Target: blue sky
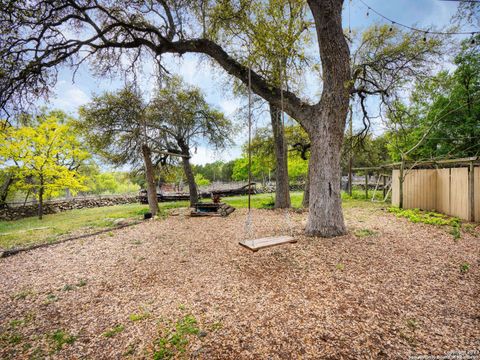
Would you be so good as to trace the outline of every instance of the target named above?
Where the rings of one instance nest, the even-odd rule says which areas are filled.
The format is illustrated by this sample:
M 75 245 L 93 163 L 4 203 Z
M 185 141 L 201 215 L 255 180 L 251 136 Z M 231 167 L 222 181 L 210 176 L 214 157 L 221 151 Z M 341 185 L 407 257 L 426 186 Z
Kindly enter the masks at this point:
M 183 55 L 181 60 L 172 56 L 165 58 L 167 67 L 171 72 L 182 76 L 186 82 L 201 88 L 205 94 L 208 102 L 220 109 L 228 116 L 232 116 L 239 107 L 245 106 L 245 101 L 234 97 L 226 85 L 231 81 L 223 72 L 206 61 L 201 62 L 198 56 L 191 54 Z M 362 0 L 369 6 L 394 21 L 419 28 L 435 27 L 439 28 L 449 24 L 452 16 L 456 11 L 456 2 L 433 0 Z M 99 94 L 106 90 L 113 91 L 124 85 L 121 79 L 94 78 L 91 74 L 87 66 L 82 66 L 72 83 L 72 72 L 68 69 L 62 69 L 59 74 L 57 84 L 48 106 L 52 108 L 61 109 L 71 114 L 76 115 L 78 107 L 88 102 L 94 94 Z M 367 18 L 367 7 L 358 0 L 346 1 L 343 14 L 344 27 L 348 28 L 349 18 L 352 29 L 361 29 L 376 23 L 381 24 L 386 22 L 371 11 Z M 193 155 L 192 161 L 197 164 L 202 164 L 220 159 L 229 160 L 240 156 L 240 147 L 246 136 L 246 130 L 237 136 L 236 146 L 220 153 L 214 151 L 206 146 L 199 146 L 197 153 Z M 143 91 L 148 94 L 153 88 L 154 82 L 148 72 L 153 68 L 147 63 L 145 73 L 142 77 L 141 82 Z M 315 79 L 307 79 L 305 92 L 311 94 L 318 94 L 318 89 Z M 269 123 L 265 113 L 262 118 L 256 119 L 259 125 Z

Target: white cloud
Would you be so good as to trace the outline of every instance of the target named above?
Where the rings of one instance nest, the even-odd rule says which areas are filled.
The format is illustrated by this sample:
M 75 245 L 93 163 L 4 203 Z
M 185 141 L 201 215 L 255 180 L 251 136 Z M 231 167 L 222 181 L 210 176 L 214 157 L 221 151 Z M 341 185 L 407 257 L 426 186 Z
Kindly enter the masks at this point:
M 55 89 L 55 96 L 50 100 L 49 105 L 53 108 L 62 110 L 68 113 L 76 112 L 78 109 L 78 107 L 83 105 L 90 101 L 90 96 L 83 90 L 78 86 L 74 84 L 69 83 L 65 81 L 59 81 Z
M 231 99 L 232 100 L 227 99 L 224 99 L 220 100 L 219 105 L 222 111 L 228 116 L 233 115 L 237 110 L 237 109 L 241 107 L 241 103 L 239 100 Z

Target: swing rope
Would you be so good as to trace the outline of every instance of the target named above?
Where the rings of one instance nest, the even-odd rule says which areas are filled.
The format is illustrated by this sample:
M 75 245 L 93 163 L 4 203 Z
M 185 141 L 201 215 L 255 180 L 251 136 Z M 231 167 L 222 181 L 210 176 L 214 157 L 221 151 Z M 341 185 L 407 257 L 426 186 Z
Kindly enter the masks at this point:
M 251 186 L 252 182 L 252 152 L 251 148 L 252 142 L 252 97 L 251 74 L 251 68 L 249 65 L 248 70 L 248 208 L 244 231 L 247 240 L 251 241 L 251 246 L 256 247 L 254 233 L 253 214 L 251 204 L 251 198 L 252 190 Z M 285 219 L 283 232 L 288 234 L 293 238 L 293 228 L 288 208 L 286 208 L 284 213 Z M 280 80 L 281 114 L 281 126 L 284 134 L 285 125 L 284 106 L 282 71 L 280 71 Z M 291 239 L 287 242 L 296 242 Z
M 284 147 L 285 145 L 285 119 L 284 106 L 283 85 L 283 79 L 282 75 L 283 71 L 282 72 L 283 66 L 282 68 L 281 60 L 278 61 L 280 61 L 279 74 L 280 85 L 281 107 L 281 119 L 282 133 L 284 137 Z M 293 228 L 288 207 L 287 207 L 284 212 L 285 218 L 285 232 L 287 233 L 291 236 L 293 236 Z
M 252 105 L 251 74 L 251 68 L 249 65 L 248 70 L 248 208 L 247 217 L 245 225 L 245 232 L 247 239 L 253 239 L 253 223 L 251 207 L 251 199 L 252 187 L 251 189 L 252 174 L 251 170 L 252 166 L 251 142 L 252 140 Z

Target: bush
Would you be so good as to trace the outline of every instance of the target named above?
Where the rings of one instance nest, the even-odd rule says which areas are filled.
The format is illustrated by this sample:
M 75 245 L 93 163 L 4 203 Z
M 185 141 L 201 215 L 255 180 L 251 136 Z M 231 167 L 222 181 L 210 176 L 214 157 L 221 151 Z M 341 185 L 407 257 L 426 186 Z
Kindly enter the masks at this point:
M 199 173 L 195 175 L 195 182 L 197 186 L 206 186 L 211 184 L 210 180 L 206 179 L 202 174 Z

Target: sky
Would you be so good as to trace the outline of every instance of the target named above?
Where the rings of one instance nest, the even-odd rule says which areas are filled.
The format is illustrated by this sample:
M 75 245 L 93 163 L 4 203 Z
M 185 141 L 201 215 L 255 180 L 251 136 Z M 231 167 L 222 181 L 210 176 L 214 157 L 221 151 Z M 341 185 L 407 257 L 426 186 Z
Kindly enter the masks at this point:
M 204 93 L 207 101 L 213 106 L 224 112 L 227 117 L 233 118 L 239 108 L 246 106 L 245 99 L 235 98 L 227 85 L 234 81 L 210 62 L 202 61 L 196 54 L 186 54 L 180 59 L 173 56 L 164 57 L 166 67 L 173 73 L 182 76 L 185 82 L 199 87 Z M 431 0 L 363 0 L 369 7 L 398 23 L 421 28 L 437 27 L 437 29 L 450 24 L 450 19 L 456 11 L 456 2 L 451 1 Z M 122 79 L 95 78 L 86 64 L 79 69 L 74 79 L 72 71 L 66 68 L 60 70 L 57 83 L 47 106 L 51 108 L 60 109 L 76 117 L 78 107 L 89 102 L 94 94 L 100 94 L 105 91 L 115 91 L 124 85 Z M 373 24 L 380 24 L 389 23 L 371 11 L 367 17 L 367 7 L 359 0 L 345 0 L 343 15 L 344 28 L 348 28 L 350 22 L 351 30 L 360 30 Z M 192 162 L 196 164 L 203 164 L 219 160 L 227 161 L 239 157 L 241 153 L 241 146 L 246 138 L 246 126 L 235 138 L 236 145 L 222 152 L 217 152 L 201 143 L 196 152 L 192 157 Z M 154 87 L 155 83 L 150 73 L 153 69 L 153 65 L 145 64 L 145 73 L 141 78 L 140 83 L 143 91 L 148 95 Z M 307 79 L 305 92 L 313 97 L 318 96 L 319 88 L 315 79 Z M 258 127 L 268 124 L 268 114 L 264 113 L 256 119 Z

